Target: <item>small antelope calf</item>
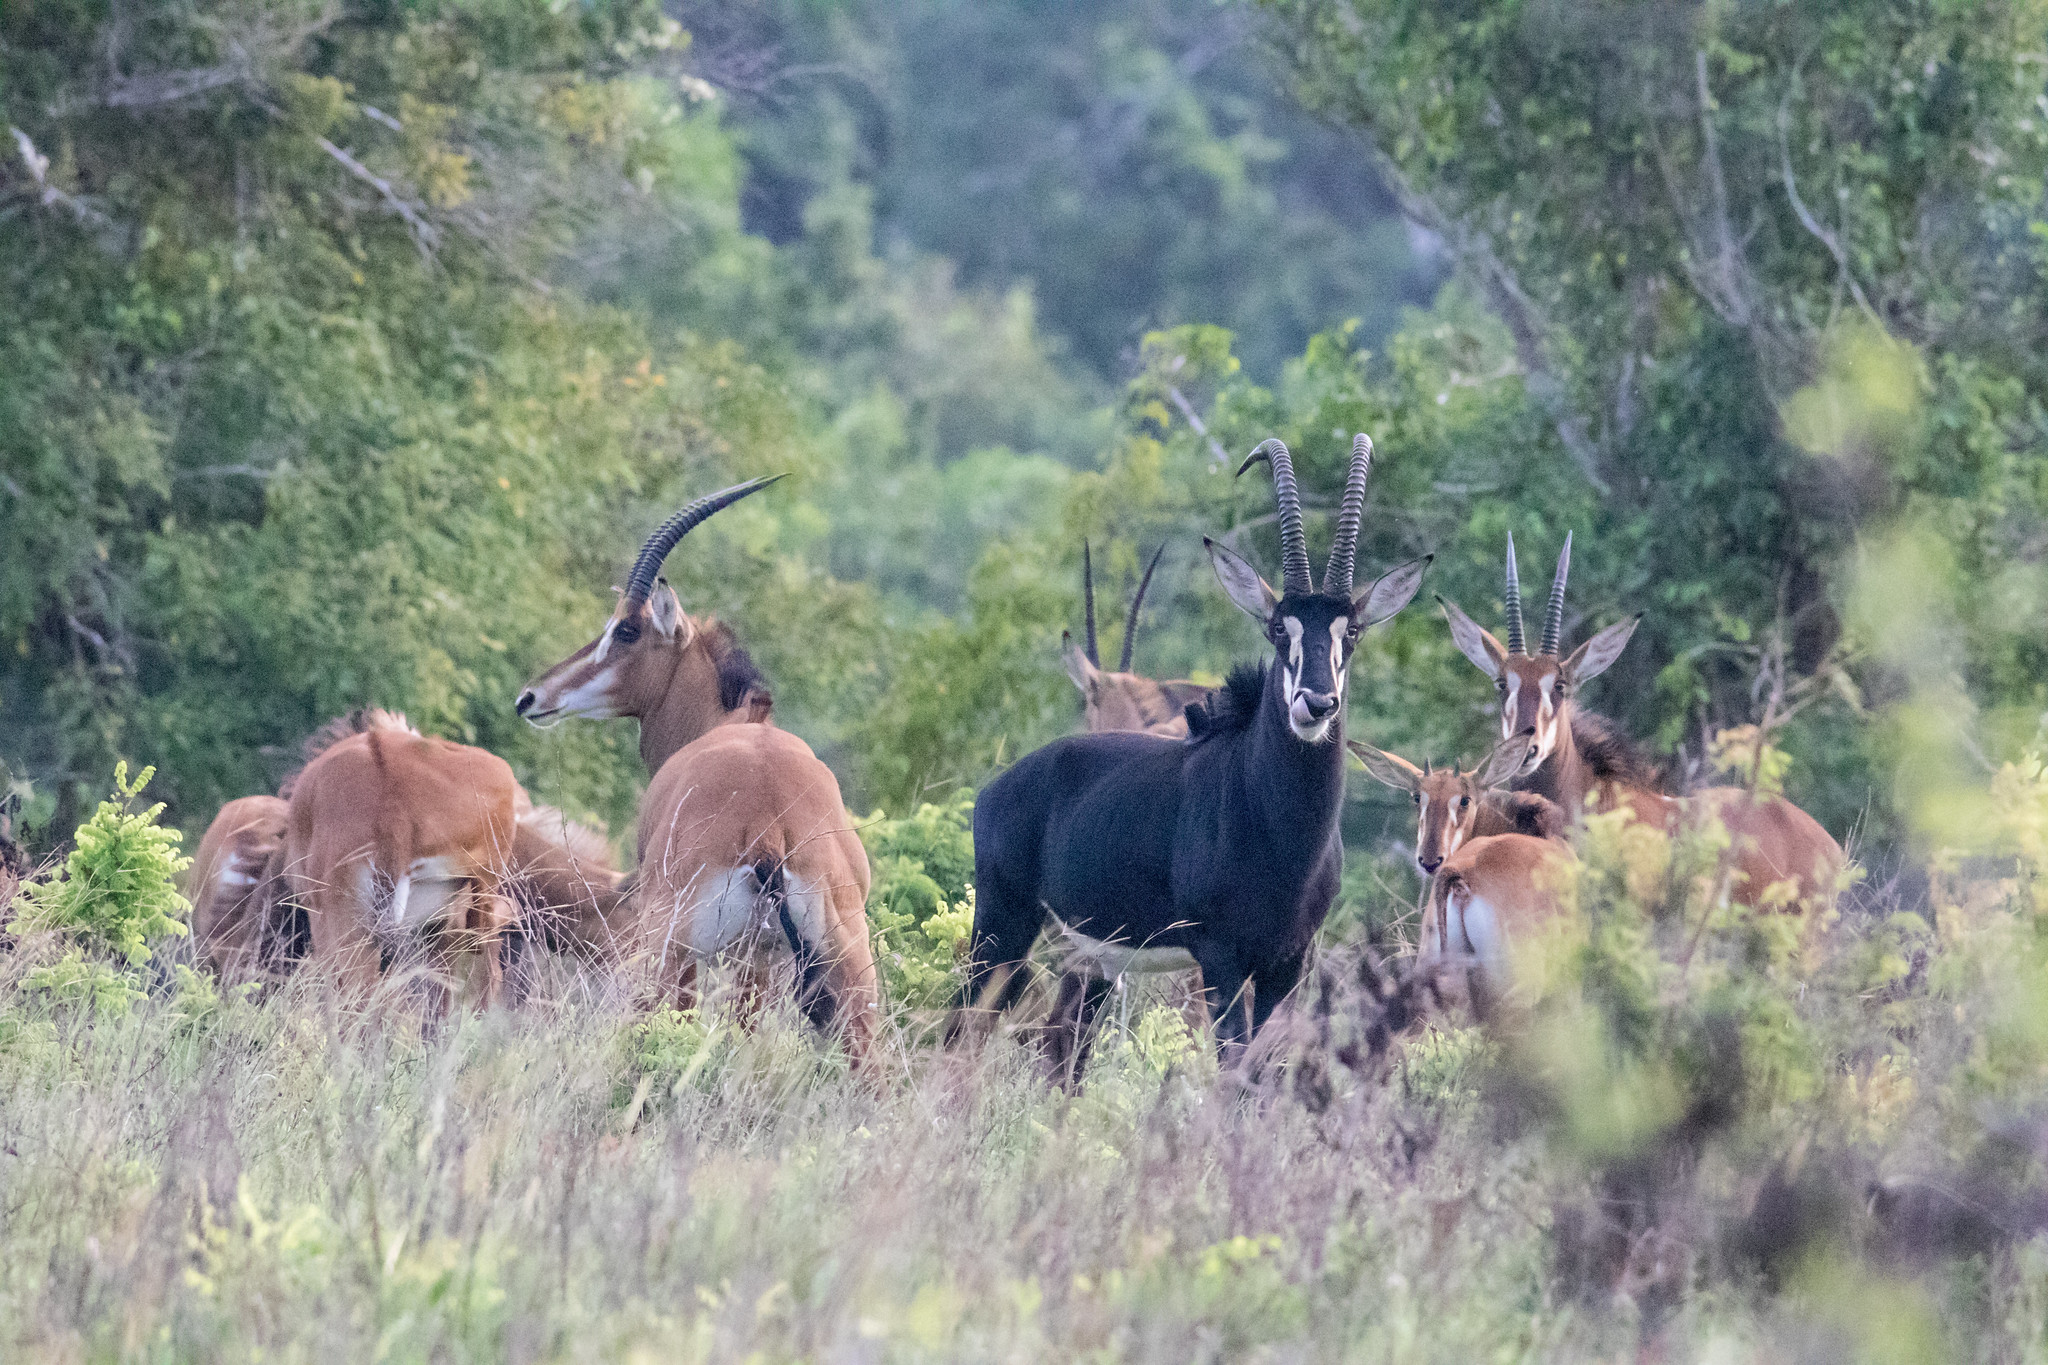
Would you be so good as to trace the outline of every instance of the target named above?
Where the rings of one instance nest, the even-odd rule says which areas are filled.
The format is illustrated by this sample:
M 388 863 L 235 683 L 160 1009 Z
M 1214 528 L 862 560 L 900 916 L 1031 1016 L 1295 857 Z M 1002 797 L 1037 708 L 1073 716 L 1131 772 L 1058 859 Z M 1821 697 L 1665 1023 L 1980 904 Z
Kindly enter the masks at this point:
M 1502 742 L 1473 770 L 1419 768 L 1398 756 L 1355 741 L 1348 746 L 1379 782 L 1410 793 L 1419 808 L 1415 863 L 1428 881 L 1420 959 L 1422 966 L 1463 967 L 1471 1006 L 1483 1019 L 1512 983 L 1513 942 L 1552 922 L 1561 912 L 1559 867 L 1572 859 L 1561 838 L 1565 825 L 1562 809 L 1540 796 L 1498 790 L 1521 771 L 1535 742 L 1534 732 L 1526 730 Z

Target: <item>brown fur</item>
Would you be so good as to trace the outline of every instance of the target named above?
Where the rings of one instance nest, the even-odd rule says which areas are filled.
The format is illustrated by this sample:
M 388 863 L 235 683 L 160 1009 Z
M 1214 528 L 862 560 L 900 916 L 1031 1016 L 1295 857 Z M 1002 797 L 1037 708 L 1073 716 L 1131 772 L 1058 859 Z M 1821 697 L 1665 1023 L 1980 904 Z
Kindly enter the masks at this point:
M 627 877 L 612 866 L 610 847 L 602 834 L 567 818 L 556 808 L 533 803 L 522 788 L 516 793 L 511 875 L 506 888 L 518 907 L 521 926 L 552 949 L 589 953 L 603 951 L 618 921 L 629 889 Z
M 1612 665 L 1634 629 L 1634 619 L 1606 627 L 1567 657 L 1513 653 L 1451 603 L 1443 602 L 1457 647 L 1496 682 L 1503 699 L 1503 732 L 1534 731 L 1538 741 L 1530 764 L 1514 785 L 1555 802 L 1573 822 L 1586 810 L 1630 805 L 1645 822 L 1670 830 L 1694 808 L 1657 792 L 1656 772 L 1610 721 L 1575 708 L 1577 688 Z M 1811 817 L 1779 796 L 1757 803 L 1702 793 L 1732 835 L 1731 900 L 1744 905 L 1763 904 L 1772 885 L 1790 878 L 1800 893 L 1788 908 L 1799 909 L 1827 898 L 1845 858 L 1839 844 Z
M 659 992 L 679 1001 L 690 989 L 695 953 L 710 932 L 700 900 L 743 871 L 758 887 L 747 935 L 756 947 L 770 947 L 781 933 L 780 908 L 788 905 L 795 920 L 814 912 L 820 942 L 804 945 L 818 960 L 818 979 L 801 985 L 807 1006 L 834 1015 L 858 1064 L 870 1061 L 879 1008 L 876 975 L 863 912 L 871 877 L 866 855 L 852 829 L 835 777 L 801 740 L 774 726 L 764 684 L 733 685 L 741 652 L 723 626 L 685 614 L 672 590 L 662 582 L 643 604 L 622 600 L 604 634 L 541 675 L 520 698 L 520 714 L 542 722 L 570 716 L 639 718 L 641 754 L 653 779 L 642 803 L 636 888 L 607 944 L 608 955 L 650 973 Z
M 192 905 L 192 940 L 197 951 L 226 981 L 235 982 L 258 979 L 273 966 L 275 922 L 282 908 L 279 884 L 289 829 L 289 802 L 279 797 L 259 795 L 232 800 L 221 809 L 203 835 L 187 875 L 186 894 Z
M 1077 643 L 1066 638 L 1063 652 L 1067 672 L 1084 698 L 1085 732 L 1139 731 L 1177 739 L 1187 737 L 1189 727 L 1184 712 L 1189 704 L 1201 701 L 1210 690 L 1189 680 L 1159 681 L 1129 672 L 1104 670 L 1095 665 Z
M 308 915 L 313 957 L 335 969 L 350 988 L 366 995 L 381 975 L 381 954 L 423 944 L 429 965 L 458 971 L 470 994 L 485 1008 L 496 1002 L 503 978 L 497 943 L 511 912 L 499 893 L 512 849 L 517 784 L 505 761 L 480 749 L 425 737 L 392 724 L 378 723 L 361 732 L 332 740 L 299 774 L 292 790 L 286 863 L 293 893 Z M 421 876 L 423 860 L 435 860 L 438 876 Z
M 1462 960 L 1468 962 L 1467 985 L 1471 1007 L 1483 1019 L 1491 1016 L 1511 985 L 1514 946 L 1564 914 L 1561 867 L 1573 859 L 1568 845 L 1513 833 L 1473 839 L 1444 862 L 1433 884 L 1425 921 L 1422 961 L 1427 966 Z M 1481 905 L 1491 912 L 1491 924 L 1482 924 L 1475 910 Z

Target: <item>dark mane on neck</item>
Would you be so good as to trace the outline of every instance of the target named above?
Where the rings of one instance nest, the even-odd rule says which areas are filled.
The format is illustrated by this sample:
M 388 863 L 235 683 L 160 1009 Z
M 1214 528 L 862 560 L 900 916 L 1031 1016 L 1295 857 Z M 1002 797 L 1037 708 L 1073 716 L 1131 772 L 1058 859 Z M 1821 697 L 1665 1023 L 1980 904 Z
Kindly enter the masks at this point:
M 730 627 L 716 620 L 703 624 L 706 646 L 716 666 L 721 707 L 728 711 L 736 710 L 753 694 L 757 706 L 765 707 L 772 704 L 772 689 Z
M 1632 740 L 1627 737 L 1615 723 L 1595 713 L 1575 710 L 1572 720 L 1572 733 L 1574 745 L 1597 779 L 1613 781 L 1625 786 L 1654 789 L 1659 784 L 1655 767 Z
M 1240 662 L 1232 667 L 1223 686 L 1210 692 L 1203 701 L 1190 703 L 1185 710 L 1191 741 L 1205 740 L 1248 730 L 1256 719 L 1263 696 L 1267 670 L 1265 666 L 1255 662 Z
M 299 777 L 311 762 L 339 742 L 354 735 L 376 730 L 391 730 L 415 735 L 419 733 L 403 714 L 374 707 L 365 707 L 351 710 L 329 721 L 314 731 L 302 742 L 300 762 L 285 775 L 278 786 L 278 795 L 289 801 Z

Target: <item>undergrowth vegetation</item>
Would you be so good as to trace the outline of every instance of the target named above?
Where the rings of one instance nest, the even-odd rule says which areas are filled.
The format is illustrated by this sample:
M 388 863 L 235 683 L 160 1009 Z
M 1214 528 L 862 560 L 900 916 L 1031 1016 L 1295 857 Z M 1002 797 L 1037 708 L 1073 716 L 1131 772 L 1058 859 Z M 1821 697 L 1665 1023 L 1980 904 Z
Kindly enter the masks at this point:
M 1522 983 L 1486 1032 L 1446 1009 L 1389 1036 L 1389 965 L 1362 944 L 1331 942 L 1251 1074 L 1218 1074 L 1207 1040 L 1148 986 L 1115 1005 L 1080 1094 L 1048 1086 L 1026 1023 L 972 1051 L 930 1045 L 931 1008 L 954 982 L 951 931 L 969 866 L 965 798 L 865 829 L 878 870 L 872 921 L 900 1013 L 877 1071 L 857 1075 L 778 990 L 754 1002 L 713 972 L 697 1008 L 636 1014 L 606 991 L 534 991 L 521 1008 L 427 1023 L 391 1000 L 358 1014 L 308 970 L 259 1001 L 180 968 L 143 978 L 128 1009 L 25 986 L 169 888 L 173 861 L 120 800 L 81 830 L 82 867 L 109 860 L 109 830 L 156 850 L 155 872 L 18 941 L 0 967 L 0 1314 L 12 1348 L 44 1358 L 1119 1360 L 1620 1358 L 1644 1350 L 1722 1360 L 2035 1358 L 2048 1294 L 2048 1135 L 2037 1100 L 2048 1059 L 2048 943 L 2035 908 L 2048 865 L 2048 774 L 2036 756 L 2001 770 L 1977 840 L 1941 853 L 1923 896 L 1859 886 L 1811 920 L 1720 905 L 1715 834 L 1668 839 L 1615 815 L 1591 818 L 1580 837 L 1574 926 L 1524 948 Z M 80 878 L 51 870 L 28 894 L 41 905 Z M 156 946 L 181 944 L 168 914 Z

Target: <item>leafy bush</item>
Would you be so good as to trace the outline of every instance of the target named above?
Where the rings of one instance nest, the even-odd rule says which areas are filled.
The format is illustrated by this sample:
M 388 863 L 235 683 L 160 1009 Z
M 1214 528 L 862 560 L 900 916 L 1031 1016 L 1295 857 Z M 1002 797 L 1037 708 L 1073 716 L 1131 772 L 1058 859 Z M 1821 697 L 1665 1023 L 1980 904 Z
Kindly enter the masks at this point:
M 885 1000 L 898 1012 L 941 1008 L 962 982 L 960 969 L 973 923 L 973 847 L 971 821 L 975 793 L 963 790 L 944 804 L 921 804 L 912 815 L 890 821 L 878 814 L 861 829 L 873 872 L 869 904 L 869 919 Z
M 10 926 L 13 932 L 47 931 L 62 934 L 70 946 L 58 962 L 32 971 L 23 979 L 23 989 L 50 991 L 59 998 L 87 1001 L 101 1012 L 121 1014 L 145 994 L 139 969 L 151 961 L 150 939 L 190 933 L 184 919 L 191 906 L 176 890 L 177 877 L 192 861 L 176 851 L 183 835 L 156 824 L 164 808 L 161 802 L 137 813 L 132 807 L 155 771 L 147 767 L 130 784 L 125 762 L 116 766 L 114 798 L 101 803 L 91 818 L 77 829 L 74 848 L 58 874 L 29 884 L 20 895 L 24 909 Z

